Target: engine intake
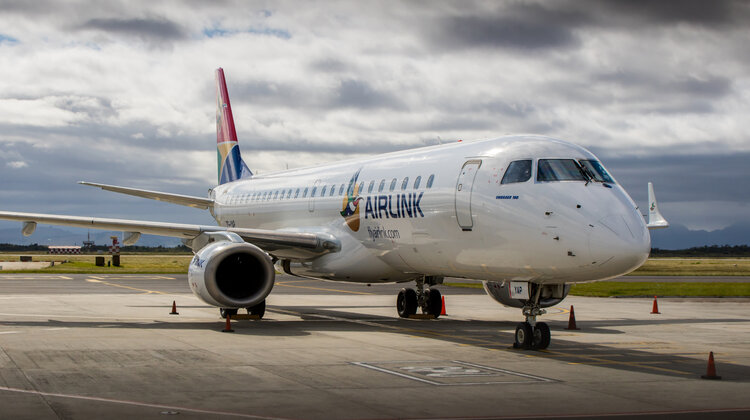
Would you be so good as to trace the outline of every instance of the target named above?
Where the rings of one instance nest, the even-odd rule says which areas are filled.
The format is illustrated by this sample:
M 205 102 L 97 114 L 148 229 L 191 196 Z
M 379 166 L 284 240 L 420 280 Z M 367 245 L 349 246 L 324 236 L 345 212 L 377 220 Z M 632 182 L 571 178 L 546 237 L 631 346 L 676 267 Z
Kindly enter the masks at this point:
M 262 302 L 272 290 L 275 278 L 275 273 L 271 259 L 264 251 L 252 244 L 226 241 L 221 241 L 208 244 L 196 253 L 190 265 L 188 273 L 188 281 L 193 293 L 206 303 L 224 308 L 247 308 L 252 307 Z

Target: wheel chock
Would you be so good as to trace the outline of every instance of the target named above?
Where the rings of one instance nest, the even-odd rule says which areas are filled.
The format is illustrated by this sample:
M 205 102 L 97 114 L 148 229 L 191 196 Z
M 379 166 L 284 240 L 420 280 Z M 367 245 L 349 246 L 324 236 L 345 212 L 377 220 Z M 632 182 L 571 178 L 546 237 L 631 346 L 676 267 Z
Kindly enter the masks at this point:
M 711 351 L 709 355 L 707 367 L 707 371 L 706 375 L 702 375 L 701 378 L 704 379 L 709 379 L 716 380 L 721 379 L 721 376 L 717 376 L 716 374 L 716 370 L 714 360 L 713 352 Z
M 660 314 L 659 309 L 658 311 L 657 296 L 654 296 L 653 306 L 651 314 Z
M 229 316 L 234 320 L 259 320 L 261 319 L 259 315 L 255 314 L 236 314 Z
M 231 317 L 229 316 L 226 317 L 225 328 L 221 331 L 224 332 L 234 332 L 234 331 L 231 327 Z
M 442 296 L 442 306 L 440 315 L 447 315 L 446 310 L 445 300 L 445 296 Z
M 575 318 L 574 307 L 575 306 L 571 305 L 569 318 L 568 327 L 564 329 L 569 330 L 579 330 L 581 329 L 577 327 Z
M 408 316 L 409 319 L 436 319 L 435 315 L 431 314 L 413 314 Z
M 172 309 L 170 313 L 168 314 L 173 315 L 179 315 L 179 313 L 177 311 L 176 305 L 176 301 L 173 301 Z

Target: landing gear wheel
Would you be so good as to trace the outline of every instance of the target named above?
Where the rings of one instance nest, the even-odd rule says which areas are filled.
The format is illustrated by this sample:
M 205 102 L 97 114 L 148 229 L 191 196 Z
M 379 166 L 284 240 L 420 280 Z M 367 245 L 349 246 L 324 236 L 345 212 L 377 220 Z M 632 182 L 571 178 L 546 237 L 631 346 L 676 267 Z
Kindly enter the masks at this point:
M 416 314 L 418 304 L 417 299 L 417 295 L 415 290 L 410 288 L 404 288 L 398 293 L 397 300 L 397 309 L 399 316 L 403 318 L 407 318 L 412 315 Z
M 439 317 L 442 311 L 442 297 L 440 291 L 437 289 L 432 289 L 432 288 L 427 291 L 426 313 L 433 315 L 437 318 Z
M 549 345 L 551 340 L 551 335 L 549 327 L 546 323 L 542 322 L 537 322 L 533 330 L 532 348 L 542 350 L 546 349 Z
M 237 308 L 220 308 L 220 314 L 221 318 L 225 319 L 228 316 L 232 316 L 237 314 L 238 310 Z
M 518 324 L 516 328 L 515 335 L 515 341 L 513 347 L 516 348 L 527 349 L 531 347 L 533 336 L 532 327 L 528 322 L 524 322 Z
M 265 314 L 266 304 L 265 298 L 262 302 L 252 307 L 247 308 L 247 310 L 248 314 L 253 315 L 258 315 L 261 320 Z

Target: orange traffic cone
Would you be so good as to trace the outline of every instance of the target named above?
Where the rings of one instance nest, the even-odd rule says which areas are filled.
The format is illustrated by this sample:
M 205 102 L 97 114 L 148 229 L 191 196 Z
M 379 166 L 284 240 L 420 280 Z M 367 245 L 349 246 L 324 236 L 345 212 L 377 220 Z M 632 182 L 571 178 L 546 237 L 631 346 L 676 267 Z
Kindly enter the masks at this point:
M 716 374 L 716 370 L 714 360 L 713 352 L 710 352 L 708 362 L 706 375 L 702 375 L 701 378 L 704 379 L 721 379 L 721 376 L 717 376 Z
M 580 328 L 577 328 L 575 317 L 574 309 L 573 305 L 571 305 L 568 326 L 565 330 L 580 330 Z
M 176 308 L 176 303 L 177 302 L 173 301 L 172 309 L 170 313 L 168 314 L 173 315 L 179 315 Z
M 234 332 L 234 331 L 231 327 L 231 316 L 229 315 L 227 315 L 226 319 L 225 328 L 221 331 L 224 332 Z
M 657 296 L 654 296 L 653 306 L 651 314 L 660 314 L 659 309 L 658 311 Z
M 446 297 L 442 296 L 442 306 L 440 315 L 447 315 L 446 311 L 445 298 Z

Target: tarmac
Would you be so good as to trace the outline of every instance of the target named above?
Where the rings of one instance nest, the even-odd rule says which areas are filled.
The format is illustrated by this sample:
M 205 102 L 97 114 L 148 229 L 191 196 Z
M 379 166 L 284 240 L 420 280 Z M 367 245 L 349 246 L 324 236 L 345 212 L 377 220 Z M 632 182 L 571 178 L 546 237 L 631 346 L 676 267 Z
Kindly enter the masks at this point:
M 447 314 L 436 320 L 399 319 L 395 310 L 395 294 L 403 285 L 362 285 L 314 281 L 279 275 L 269 301 L 265 319 L 232 322 L 233 333 L 222 333 L 225 324 L 216 310 L 191 295 L 184 275 L 78 275 L 0 274 L 0 418 L 26 419 L 213 418 L 351 419 L 408 418 L 699 418 L 750 418 L 750 299 L 659 299 L 659 314 L 651 314 L 653 299 L 620 299 L 569 297 L 543 317 L 552 329 L 552 344 L 546 352 L 512 349 L 514 327 L 522 318 L 519 309 L 502 307 L 479 290 L 439 286 L 445 297 Z M 705 380 L 708 354 L 713 351 L 720 380 Z M 573 305 L 579 330 L 565 330 Z M 168 314 L 175 300 L 179 315 Z

